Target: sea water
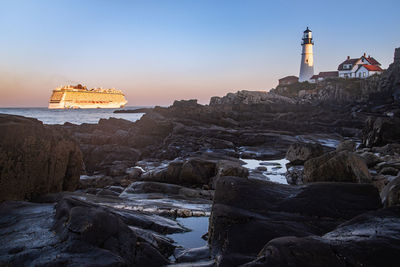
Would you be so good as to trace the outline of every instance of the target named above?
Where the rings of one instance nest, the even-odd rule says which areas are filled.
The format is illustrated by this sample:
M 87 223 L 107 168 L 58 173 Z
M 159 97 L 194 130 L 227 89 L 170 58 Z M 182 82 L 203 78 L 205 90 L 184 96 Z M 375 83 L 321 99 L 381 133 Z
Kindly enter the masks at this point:
M 41 121 L 45 124 L 63 124 L 67 122 L 75 124 L 90 123 L 97 123 L 101 119 L 107 119 L 112 117 L 125 119 L 133 122 L 139 120 L 143 115 L 143 113 L 113 113 L 116 109 L 59 109 L 37 108 L 0 108 L 0 114 L 8 114 L 19 115 L 21 116 L 35 118 Z M 128 107 L 124 110 L 132 110 L 144 107 Z

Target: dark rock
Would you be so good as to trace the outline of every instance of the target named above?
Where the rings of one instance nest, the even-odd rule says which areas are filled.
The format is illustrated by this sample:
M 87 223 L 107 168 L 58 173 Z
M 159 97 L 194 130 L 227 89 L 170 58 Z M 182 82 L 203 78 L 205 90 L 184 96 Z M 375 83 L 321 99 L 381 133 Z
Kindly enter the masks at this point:
M 368 147 L 378 146 L 382 146 L 389 143 L 395 143 L 400 141 L 400 118 L 395 117 L 391 118 L 385 118 L 381 117 L 375 118 L 370 116 L 366 122 L 366 125 L 363 131 L 363 144 Z
M 368 167 L 372 167 L 381 162 L 383 161 L 380 158 L 374 154 L 370 152 L 365 152 L 359 155 L 365 160 L 365 162 Z
M 379 175 L 373 175 L 372 178 L 372 182 L 371 184 L 375 186 L 377 188 L 379 192 L 382 192 L 383 188 L 390 182 L 387 176 L 377 174 Z
M 356 154 L 346 151 L 342 151 L 340 152 L 333 152 L 327 153 L 319 157 L 308 160 L 304 165 L 304 177 L 303 181 L 306 183 L 315 182 L 321 182 L 325 181 L 332 182 L 342 182 L 365 183 L 371 183 L 371 178 L 367 166 L 362 158 Z
M 381 195 L 382 202 L 386 208 L 387 207 L 392 206 L 400 204 L 400 176 L 398 176 L 387 184 L 383 189 L 380 195 Z
M 0 201 L 9 200 L 17 200 L 30 199 L 43 194 L 62 191 L 64 190 L 71 191 L 77 188 L 79 181 L 79 176 L 82 170 L 82 157 L 80 149 L 75 142 L 68 137 L 65 131 L 45 126 L 38 120 L 19 116 L 0 114 Z
M 251 91 L 243 90 L 235 93 L 229 93 L 225 96 L 221 98 L 222 97 L 212 97 L 210 100 L 210 106 L 221 105 L 230 105 L 247 104 L 245 105 L 252 104 L 263 104 L 270 103 L 274 101 L 278 103 L 287 103 L 294 104 L 294 100 L 290 98 L 281 95 L 270 93 L 258 91 Z
M 113 133 L 120 130 L 129 130 L 134 124 L 133 122 L 123 119 L 116 118 L 110 117 L 112 118 L 104 119 L 100 119 L 98 123 L 98 127 L 96 127 L 102 130 L 102 131 L 109 132 Z
M 175 100 L 172 106 L 174 108 L 197 108 L 201 105 L 198 104 L 196 99 L 193 99 L 189 100 Z
M 95 175 L 93 176 L 82 176 L 81 175 L 79 188 L 81 189 L 96 188 L 104 188 L 108 186 L 116 185 L 117 184 L 116 180 L 109 176 L 99 175 Z
M 356 148 L 356 143 L 354 141 L 350 140 L 346 140 L 341 142 L 340 142 L 337 148 L 336 147 L 336 151 L 345 151 L 354 152 Z
M 187 263 L 203 260 L 209 260 L 211 259 L 210 248 L 207 246 L 202 247 L 189 249 L 188 249 L 182 252 L 178 255 L 176 257 L 176 262 L 180 263 L 185 262 L 189 262 Z
M 245 178 L 249 176 L 249 172 L 247 168 L 243 167 L 238 161 L 226 160 L 219 160 L 216 167 L 217 169 L 217 177 L 228 176 L 245 177 Z
M 163 256 L 167 258 L 171 256 L 174 252 L 176 248 L 176 247 L 173 240 L 163 235 L 157 234 L 157 233 L 141 229 L 141 228 L 130 226 L 130 229 L 137 235 L 140 242 L 144 241 L 148 243 L 159 251 Z
M 308 143 L 297 143 L 290 145 L 290 146 L 286 154 L 286 159 L 290 161 L 292 163 L 290 164 L 298 165 L 302 164 L 309 159 L 321 156 L 324 153 L 322 145 L 318 144 Z
M 152 111 L 154 109 L 150 108 L 138 108 L 136 109 L 120 110 L 116 110 L 112 112 L 114 113 L 147 113 Z
M 341 225 L 336 229 L 320 237 L 319 236 L 297 237 L 290 236 L 273 239 L 264 247 L 258 255 L 257 259 L 242 266 L 316 266 L 384 266 L 398 266 L 398 261 L 396 256 L 400 251 L 400 206 L 370 212 L 360 215 L 353 219 Z
M 158 193 L 172 195 L 176 195 L 180 196 L 184 198 L 199 198 L 212 199 L 213 195 L 213 192 L 208 190 L 196 189 L 187 188 L 182 186 L 171 184 L 162 183 L 156 182 L 134 182 L 127 188 L 124 191 L 121 195 L 121 197 L 131 194 L 137 194 Z
M 373 152 L 382 154 L 387 155 L 393 155 L 400 154 L 400 144 L 398 143 L 391 143 L 389 144 L 384 145 L 386 146 L 378 147 L 373 147 L 372 150 Z
M 101 196 L 111 196 L 118 197 L 120 193 L 107 189 L 103 189 L 99 190 L 96 194 L 96 195 Z
M 145 173 L 141 175 L 141 179 L 145 181 L 153 181 L 176 184 L 187 185 L 195 185 L 200 186 L 209 184 L 211 180 L 210 179 L 216 175 L 216 161 L 200 158 L 192 157 L 184 161 L 180 160 L 176 160 L 171 162 L 166 166 L 161 166 Z
M 302 185 L 303 183 L 304 170 L 304 166 L 290 166 L 287 170 L 285 177 L 287 181 L 288 184 L 293 185 Z
M 380 174 L 387 175 L 396 176 L 399 172 L 400 171 L 396 168 L 388 166 L 389 167 L 385 167 L 380 170 Z
M 141 176 L 143 172 L 141 168 L 137 167 L 131 167 L 126 170 L 127 175 L 128 173 L 129 178 L 133 179 L 137 179 Z
M 106 174 L 112 177 L 121 176 L 127 175 L 127 169 L 131 166 L 131 162 L 133 161 L 124 161 L 122 162 L 118 161 L 114 161 L 107 169 Z
M 193 158 L 183 163 L 179 176 L 180 183 L 185 184 L 190 184 L 194 185 L 199 184 L 201 185 L 210 183 L 210 178 L 216 176 L 216 164 L 215 162 L 202 159 L 198 158 Z
M 84 151 L 84 158 L 86 170 L 89 174 L 93 174 L 95 171 L 99 171 L 110 170 L 110 173 L 114 174 L 112 170 L 112 167 L 115 161 L 120 165 L 124 164 L 126 166 L 133 166 L 138 160 L 140 156 L 140 152 L 137 150 L 129 147 L 110 144 L 106 144 L 108 145 L 94 146 Z
M 364 212 L 381 208 L 380 198 L 376 189 L 372 185 L 345 183 L 317 183 L 296 187 L 235 177 L 221 177 L 217 182 L 209 229 L 209 242 L 212 249 L 213 255 L 220 255 L 219 263 L 221 266 L 236 265 L 251 261 L 268 241 L 274 238 L 290 235 L 298 236 L 321 235 L 333 230 L 336 226 L 349 219 Z
M 107 189 L 114 192 L 121 193 L 125 190 L 125 188 L 121 186 L 109 186 Z
M 147 242 L 138 234 L 131 230 L 127 224 L 123 221 L 121 216 L 112 212 L 108 209 L 97 206 L 81 201 L 69 199 L 63 199 L 57 205 L 56 213 L 53 204 L 37 204 L 22 202 L 5 202 L 0 205 L 0 216 L 1 220 L 0 231 L 1 236 L 7 235 L 7 242 L 0 243 L 0 266 L 24 266 L 28 265 L 43 266 L 86 266 L 90 265 L 103 266 L 161 266 L 169 263 L 157 248 Z

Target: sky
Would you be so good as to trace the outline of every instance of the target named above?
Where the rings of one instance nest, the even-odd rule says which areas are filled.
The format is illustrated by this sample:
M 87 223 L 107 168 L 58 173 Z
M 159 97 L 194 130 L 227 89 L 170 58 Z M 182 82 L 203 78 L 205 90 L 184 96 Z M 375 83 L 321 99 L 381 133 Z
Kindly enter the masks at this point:
M 365 52 L 379 61 L 385 69 L 393 60 L 394 48 L 400 47 L 400 0 L 306 1 L 287 0 L 283 1 L 231 0 L 145 0 L 141 1 L 101 0 L 0 0 L 0 107 L 46 107 L 53 88 L 62 85 L 81 83 L 89 87 L 118 88 L 126 94 L 128 106 L 169 105 L 176 99 L 197 99 L 201 103 L 208 103 L 211 96 L 220 96 L 240 90 L 269 90 L 277 85 L 278 79 L 288 75 L 298 75 L 300 67 L 302 34 L 307 26 L 313 31 L 315 72 L 336 70 L 338 65 L 348 56 L 359 57 Z

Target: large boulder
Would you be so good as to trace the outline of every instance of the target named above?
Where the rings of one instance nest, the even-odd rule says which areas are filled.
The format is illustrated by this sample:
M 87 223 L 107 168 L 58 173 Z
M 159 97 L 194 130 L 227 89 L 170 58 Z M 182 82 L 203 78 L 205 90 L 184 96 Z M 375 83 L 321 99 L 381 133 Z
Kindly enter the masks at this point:
M 373 267 L 384 266 L 393 267 L 398 266 L 398 260 L 397 256 L 400 252 L 400 206 L 370 212 L 360 215 L 353 219 L 341 225 L 336 229 L 322 236 L 316 236 L 300 237 L 288 236 L 274 239 L 267 243 L 257 256 L 257 259 L 247 264 L 242 265 L 247 267 L 254 266 L 301 266 L 313 267 L 326 266 L 364 266 Z
M 336 151 L 345 151 L 354 152 L 357 146 L 355 142 L 351 140 L 345 140 L 341 142 L 340 142 L 336 149 Z
M 205 160 L 201 158 L 191 158 L 183 163 L 179 176 L 179 180 L 181 184 L 202 185 L 208 185 L 210 182 L 210 178 L 216 176 L 216 163 L 213 161 Z
M 305 183 L 318 182 L 342 182 L 365 183 L 370 183 L 372 179 L 367 166 L 363 158 L 354 153 L 346 151 L 342 151 L 338 152 L 334 151 L 325 154 L 319 157 L 311 159 L 305 162 L 304 167 L 304 176 L 303 180 Z
M 316 183 L 297 187 L 236 177 L 220 177 L 217 182 L 209 228 L 209 241 L 213 255 L 218 255 L 219 266 L 236 266 L 252 260 L 267 242 L 275 238 L 290 235 L 297 236 L 322 235 L 332 230 L 340 224 L 362 213 L 380 208 L 381 204 L 378 192 L 374 186 L 367 184 L 339 183 Z
M 382 146 L 389 143 L 398 143 L 400 140 L 400 118 L 394 117 L 390 118 L 386 117 L 387 118 L 381 117 L 376 118 L 374 117 L 369 117 L 366 122 L 365 126 L 363 130 L 363 144 L 368 147 L 378 146 Z
M 199 157 L 194 157 L 183 160 L 177 159 L 168 163 L 168 165 L 162 165 L 142 174 L 140 179 L 146 181 L 152 181 L 183 185 L 188 186 L 196 186 L 209 185 L 212 177 L 216 176 L 216 161 L 203 158 Z
M 45 126 L 39 121 L 35 119 L 18 116 L 0 114 L 0 201 L 9 200 L 16 200 L 31 199 L 36 196 L 52 192 L 57 192 L 65 190 L 71 191 L 76 189 L 79 183 L 79 177 L 82 170 L 82 156 L 79 148 L 75 141 L 71 140 L 64 131 L 53 128 L 49 126 Z
M 324 153 L 322 145 L 321 145 L 317 143 L 295 143 L 291 145 L 287 151 L 286 155 L 286 159 L 290 161 L 291 163 L 292 164 L 297 165 L 302 164 L 309 159 L 321 156 Z

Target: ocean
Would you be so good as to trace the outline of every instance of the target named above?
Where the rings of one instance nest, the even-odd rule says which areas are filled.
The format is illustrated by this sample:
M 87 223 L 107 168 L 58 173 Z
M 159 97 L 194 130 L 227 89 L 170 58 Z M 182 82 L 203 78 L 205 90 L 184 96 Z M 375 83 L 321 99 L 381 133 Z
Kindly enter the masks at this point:
M 111 117 L 125 119 L 133 122 L 138 120 L 145 114 L 141 113 L 113 113 L 114 109 L 59 109 L 37 108 L 0 108 L 0 114 L 5 114 L 22 115 L 20 116 L 35 118 L 41 121 L 45 124 L 63 124 L 67 122 L 75 124 L 90 123 L 97 123 L 102 118 L 107 119 Z M 137 107 L 125 107 L 124 110 L 129 110 L 134 109 L 143 108 L 143 106 Z

